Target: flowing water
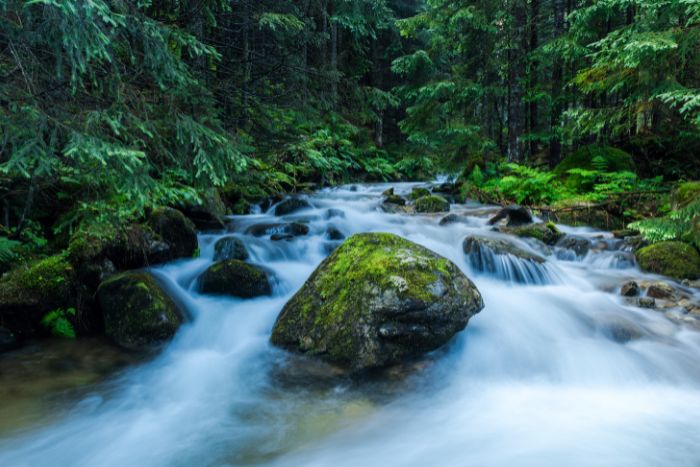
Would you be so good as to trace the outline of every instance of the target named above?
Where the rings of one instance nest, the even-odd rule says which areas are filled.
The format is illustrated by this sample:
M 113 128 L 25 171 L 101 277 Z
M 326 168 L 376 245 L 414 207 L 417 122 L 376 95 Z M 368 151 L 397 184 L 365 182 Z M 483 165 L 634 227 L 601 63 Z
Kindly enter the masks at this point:
M 36 423 L 17 423 L 14 430 L 0 432 L 0 466 L 203 466 L 234 465 L 316 466 L 700 466 L 700 333 L 670 321 L 659 312 L 637 308 L 624 302 L 616 292 L 625 279 L 642 275 L 610 237 L 587 229 L 565 229 L 601 245 L 584 256 L 510 238 L 522 248 L 547 257 L 545 269 L 534 272 L 512 257 L 500 257 L 493 268 L 474 271 L 474 259 L 463 254 L 462 241 L 469 234 L 505 238 L 485 225 L 492 208 L 475 205 L 453 205 L 451 210 L 465 216 L 464 222 L 439 227 L 439 217 L 381 213 L 378 208 L 385 185 L 369 185 L 326 190 L 309 197 L 315 208 L 289 216 L 306 220 L 311 228 L 310 235 L 277 242 L 243 233 L 253 224 L 277 221 L 269 212 L 234 218 L 230 233 L 244 239 L 254 262 L 268 267 L 275 275 L 273 296 L 246 300 L 200 295 L 195 290 L 196 277 L 212 263 L 214 241 L 225 234 L 200 236 L 201 258 L 172 263 L 153 270 L 187 307 L 194 318 L 157 357 L 129 367 L 100 384 L 91 384 Z M 393 232 L 425 246 L 454 261 L 476 282 L 486 306 L 460 335 L 403 379 L 395 375 L 361 381 L 319 373 L 317 378 L 290 370 L 294 360 L 268 343 L 272 325 L 281 308 L 335 245 L 325 237 L 330 223 L 345 234 L 372 231 Z M 344 216 L 330 217 L 328 208 L 343 210 Z M 407 192 L 412 185 L 400 184 L 396 191 Z

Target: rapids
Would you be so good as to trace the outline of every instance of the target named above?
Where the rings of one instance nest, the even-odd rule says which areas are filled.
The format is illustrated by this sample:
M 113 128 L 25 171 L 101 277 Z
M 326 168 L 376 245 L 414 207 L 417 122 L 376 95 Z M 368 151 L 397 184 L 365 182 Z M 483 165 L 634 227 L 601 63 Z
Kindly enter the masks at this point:
M 581 257 L 512 238 L 520 247 L 547 257 L 546 272 L 528 273 L 518 261 L 501 258 L 496 266 L 479 272 L 472 270 L 474 262 L 463 253 L 462 242 L 467 235 L 495 235 L 485 223 L 493 209 L 482 205 L 452 205 L 452 211 L 468 217 L 466 222 L 438 227 L 439 217 L 382 213 L 378 208 L 385 185 L 358 185 L 324 190 L 308 198 L 315 207 L 288 217 L 308 219 L 311 234 L 278 243 L 244 234 L 247 226 L 276 220 L 271 212 L 232 217 L 233 232 L 200 235 L 201 257 L 172 263 L 153 269 L 187 307 L 193 319 L 159 355 L 113 375 L 106 384 L 94 384 L 39 425 L 25 426 L 0 434 L 0 466 L 218 466 L 222 465 L 339 466 L 700 466 L 700 333 L 672 322 L 658 312 L 630 306 L 616 293 L 624 279 L 643 277 L 608 234 L 587 229 L 562 227 L 566 231 L 609 246 Z M 281 308 L 334 246 L 325 236 L 329 224 L 346 233 L 377 231 L 397 233 L 452 260 L 473 279 L 483 296 L 486 307 L 445 349 L 441 349 L 407 379 L 384 378 L 359 381 L 343 378 L 296 379 L 284 370 L 290 359 L 267 342 L 272 325 Z M 200 295 L 194 289 L 195 278 L 212 263 L 214 241 L 226 234 L 244 238 L 252 260 L 275 273 L 273 296 L 246 300 Z M 636 327 L 640 337 L 626 342 L 614 339 L 609 328 L 620 323 Z M 412 184 L 394 184 L 399 194 L 410 191 Z M 341 209 L 345 215 L 328 218 L 328 208 Z

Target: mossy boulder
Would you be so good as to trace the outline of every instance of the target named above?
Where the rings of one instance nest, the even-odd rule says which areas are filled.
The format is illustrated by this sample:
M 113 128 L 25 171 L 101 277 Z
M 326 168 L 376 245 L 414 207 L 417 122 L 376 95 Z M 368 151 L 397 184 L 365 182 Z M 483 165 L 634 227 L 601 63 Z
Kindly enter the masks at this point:
M 128 272 L 112 276 L 101 284 L 97 291 L 98 302 L 104 318 L 106 334 L 122 347 L 133 349 L 142 349 L 160 345 L 171 339 L 185 320 L 185 313 L 158 283 L 152 275 L 144 272 Z
M 496 255 L 511 255 L 522 260 L 531 261 L 535 263 L 541 264 L 545 262 L 544 258 L 521 248 L 508 241 L 501 239 L 477 236 L 468 236 L 463 242 L 463 250 L 466 255 L 479 255 L 483 254 L 485 248 L 489 250 Z
M 453 335 L 465 328 L 470 318 L 484 307 L 481 296 L 474 285 L 452 262 L 425 248 L 393 234 L 383 233 L 364 233 L 351 236 L 319 266 L 298 293 L 286 304 L 274 325 L 271 340 L 273 344 L 293 351 L 318 357 L 352 371 L 356 371 L 395 364 L 436 349 L 448 342 Z
M 302 210 L 312 208 L 311 204 L 306 199 L 300 198 L 289 198 L 279 203 L 275 208 L 274 212 L 275 216 L 285 216 Z
M 216 263 L 204 272 L 200 277 L 198 281 L 198 286 L 201 293 L 208 294 L 227 295 L 242 298 L 250 298 L 264 295 L 268 295 L 272 292 L 269 275 L 265 270 L 257 266 L 246 263 L 242 261 L 233 259 Z
M 407 204 L 406 200 L 402 197 L 398 195 L 391 194 L 384 197 L 383 204 L 387 205 L 388 204 L 392 204 L 400 206 L 403 206 Z
M 411 192 L 408 196 L 411 200 L 416 200 L 423 197 L 430 196 L 431 194 L 430 190 L 426 188 L 422 187 L 414 187 Z
M 192 257 L 197 248 L 198 242 L 194 223 L 184 216 L 182 212 L 172 208 L 163 207 L 154 210 L 149 217 L 148 224 L 154 233 L 158 236 L 166 248 L 152 249 L 149 253 L 149 260 L 150 264 L 164 262 L 179 258 L 187 258 Z
M 56 255 L 15 269 L 5 274 L 0 280 L 0 322 L 19 338 L 29 337 L 42 332 L 41 320 L 45 314 L 55 309 L 75 307 L 78 293 L 78 287 L 75 269 L 67 259 L 65 255 Z
M 426 213 L 447 212 L 450 210 L 450 205 L 448 201 L 441 196 L 437 195 L 430 195 L 421 197 L 416 200 L 415 205 L 416 212 L 422 213 Z
M 177 203 L 174 207 L 181 211 L 185 216 L 193 222 L 197 229 L 204 230 L 219 230 L 224 229 L 226 224 L 225 217 L 227 213 L 227 208 L 220 194 L 217 189 L 211 188 L 199 194 L 199 200 L 188 200 Z
M 666 241 L 664 242 L 656 243 L 640 249 L 636 253 L 636 258 L 642 270 L 671 277 L 680 280 L 685 279 L 694 280 L 700 278 L 700 253 L 690 245 L 682 242 L 674 241 Z
M 215 243 L 214 250 L 214 261 L 216 262 L 234 259 L 237 260 L 244 260 L 248 259 L 249 255 L 247 248 L 242 240 L 233 236 L 228 236 L 220 239 Z
M 565 235 L 559 231 L 555 224 L 549 222 L 547 223 L 542 223 L 532 224 L 515 227 L 506 227 L 500 229 L 501 232 L 520 237 L 536 239 L 548 245 L 554 245 Z
M 622 150 L 610 146 L 600 145 L 588 145 L 578 149 L 564 159 L 555 167 L 554 172 L 559 175 L 566 176 L 570 169 L 602 170 L 611 172 L 616 171 L 634 171 L 635 169 L 633 158 L 630 154 Z

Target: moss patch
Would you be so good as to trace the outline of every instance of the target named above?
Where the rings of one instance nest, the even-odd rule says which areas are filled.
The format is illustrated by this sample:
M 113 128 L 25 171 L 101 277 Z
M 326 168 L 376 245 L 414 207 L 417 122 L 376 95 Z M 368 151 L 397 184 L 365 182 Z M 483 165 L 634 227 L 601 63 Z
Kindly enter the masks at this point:
M 556 244 L 558 240 L 562 238 L 565 234 L 561 233 L 553 222 L 547 222 L 549 223 L 531 224 L 521 226 L 501 229 L 503 232 L 520 237 L 530 238 L 534 238 L 546 244 L 551 245 Z
M 700 278 L 700 253 L 690 245 L 682 242 L 674 241 L 667 241 L 654 244 L 640 249 L 636 254 L 637 260 L 641 268 L 645 271 L 663 275 L 677 279 L 689 279 L 694 280 Z
M 559 175 L 566 175 L 568 170 L 580 168 L 580 169 L 610 171 L 635 171 L 634 162 L 632 156 L 625 151 L 609 146 L 593 145 L 589 145 L 580 148 L 565 158 L 555 167 L 554 172 Z
M 409 198 L 414 201 L 422 197 L 430 196 L 431 194 L 430 190 L 426 188 L 418 187 L 412 189 L 411 193 L 409 194 Z
M 450 211 L 450 206 L 448 201 L 444 198 L 438 195 L 431 195 L 427 196 L 424 196 L 416 200 L 415 207 L 417 212 L 423 213 L 446 212 Z

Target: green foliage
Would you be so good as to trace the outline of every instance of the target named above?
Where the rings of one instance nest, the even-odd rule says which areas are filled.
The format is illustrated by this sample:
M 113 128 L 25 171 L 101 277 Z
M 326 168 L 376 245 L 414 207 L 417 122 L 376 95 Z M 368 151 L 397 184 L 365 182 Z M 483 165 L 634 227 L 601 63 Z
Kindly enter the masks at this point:
M 58 308 L 47 313 L 41 320 L 41 324 L 50 331 L 53 336 L 68 339 L 76 339 L 76 332 L 70 320 L 75 317 L 76 313 L 75 308 Z
M 639 231 L 647 240 L 653 243 L 663 241 L 675 240 L 682 241 L 693 244 L 700 249 L 700 199 L 697 198 L 685 206 L 670 213 L 663 217 L 647 219 L 632 223 L 628 227 Z

